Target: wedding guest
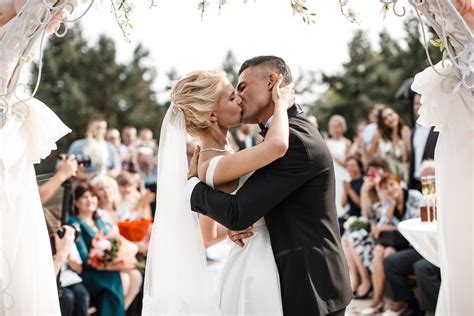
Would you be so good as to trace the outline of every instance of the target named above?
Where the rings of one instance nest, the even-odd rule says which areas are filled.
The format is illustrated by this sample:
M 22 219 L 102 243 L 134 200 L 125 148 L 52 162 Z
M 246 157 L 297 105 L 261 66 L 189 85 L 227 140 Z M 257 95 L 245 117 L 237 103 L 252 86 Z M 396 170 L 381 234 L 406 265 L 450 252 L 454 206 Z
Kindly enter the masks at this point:
M 361 312 L 362 315 L 369 315 L 377 313 L 383 310 L 383 297 L 385 286 L 385 275 L 383 263 L 385 258 L 399 251 L 409 247 L 409 243 L 401 234 L 397 228 L 398 223 L 403 220 L 418 217 L 420 212 L 419 207 L 423 197 L 420 191 L 414 190 L 407 190 L 402 188 L 401 181 L 399 177 L 395 175 L 389 175 L 382 178 L 379 183 L 379 187 L 383 192 L 383 196 L 388 206 L 385 213 L 382 216 L 377 226 L 371 230 L 371 234 L 375 240 L 375 247 L 373 252 L 374 260 L 372 279 L 374 290 L 374 294 L 370 306 Z
M 100 175 L 94 178 L 89 182 L 94 188 L 97 195 L 98 201 L 98 212 L 106 227 L 110 231 L 114 228 L 119 219 L 117 213 L 117 208 L 120 197 L 119 198 L 118 187 L 116 180 L 108 176 L 104 175 Z
M 58 164 L 56 168 L 56 173 L 46 182 L 39 186 L 39 193 L 41 202 L 43 205 L 49 201 L 53 197 L 64 182 L 72 177 L 76 176 L 78 168 L 77 162 L 74 156 L 70 155 L 71 156 L 64 156 Z
M 434 131 L 434 127 L 423 126 L 415 122 L 415 123 L 412 129 L 410 140 L 412 150 L 410 155 L 409 176 L 409 188 L 421 191 L 421 186 L 420 175 L 422 162 L 426 160 L 434 160 L 434 151 L 436 146 L 438 135 L 440 133 Z M 415 117 L 419 117 L 418 110 L 421 108 L 420 95 L 412 91 L 413 109 Z
M 239 125 L 236 129 L 235 137 L 234 139 L 236 143 L 240 150 L 247 148 L 252 147 L 256 145 L 256 138 L 254 134 L 252 132 L 251 126 L 247 124 Z
M 369 149 L 370 146 L 372 142 L 372 139 L 375 134 L 377 130 L 377 120 L 378 114 L 382 109 L 386 107 L 386 105 L 382 104 L 375 104 L 368 116 L 369 120 L 369 122 L 365 127 L 362 134 L 363 140 L 364 141 L 365 149 Z
M 74 243 L 75 235 L 75 231 L 71 226 L 63 225 L 64 233 L 62 239 L 55 232 L 54 238 L 56 254 L 54 256 L 54 263 L 56 274 L 60 273 L 60 293 L 59 298 L 61 313 L 62 316 L 84 316 L 88 315 L 88 310 L 90 299 L 89 293 L 82 283 L 82 279 L 79 275 L 82 271 L 82 263 L 77 249 Z
M 365 218 L 369 219 L 367 224 L 354 227 L 348 226 L 343 236 L 343 241 L 344 251 L 348 262 L 351 275 L 353 291 L 355 299 L 366 299 L 372 291 L 372 285 L 369 269 L 373 268 L 373 250 L 375 246 L 374 240 L 370 233 L 371 227 L 375 227 L 382 216 L 385 213 L 388 206 L 381 198 L 383 194 L 379 191 L 378 184 L 380 179 L 389 173 L 389 167 L 387 162 L 382 159 L 372 159 L 368 165 L 367 174 L 362 185 L 360 193 L 360 203 L 362 214 Z M 363 222 L 359 219 L 359 225 Z
M 119 130 L 115 128 L 108 128 L 105 135 L 105 140 L 110 143 L 114 146 L 118 154 L 120 153 L 121 139 Z
M 136 160 L 136 149 L 137 131 L 135 127 L 127 126 L 122 129 L 122 143 L 120 149 L 120 153 L 122 165 L 123 170 L 130 171 L 136 171 L 138 168 Z
M 362 161 L 364 166 L 368 164 L 365 160 L 364 152 L 364 147 L 363 132 L 366 126 L 366 122 L 362 121 L 357 124 L 356 132 L 355 132 L 352 143 L 349 149 L 348 156 L 353 156 Z
M 140 218 L 144 219 L 148 219 L 152 217 L 152 214 L 150 204 L 155 200 L 155 194 L 147 189 L 143 193 L 138 190 L 139 185 L 133 175 L 128 172 L 123 172 L 117 177 L 117 181 L 120 197 L 117 208 L 117 214 L 120 220 L 132 220 Z
M 436 305 L 436 299 L 439 291 L 440 283 L 440 272 L 438 268 L 428 262 L 413 248 L 409 248 L 391 255 L 384 259 L 384 270 L 386 277 L 392 303 L 390 307 L 382 314 L 386 316 L 405 314 L 409 313 L 414 315 L 420 313 L 419 309 L 429 312 L 434 312 Z M 407 277 L 414 274 L 417 266 L 419 270 L 419 275 L 417 275 L 417 281 L 420 289 L 421 307 L 414 295 Z M 434 176 L 434 161 L 422 163 L 420 176 Z M 425 271 L 432 271 L 433 273 L 427 276 Z
M 346 120 L 340 115 L 333 115 L 329 120 L 329 133 L 331 137 L 326 142 L 334 162 L 334 169 L 336 185 L 335 193 L 336 205 L 338 217 L 344 216 L 346 208 L 342 204 L 343 182 L 348 180 L 349 176 L 345 166 L 345 162 L 350 146 L 350 140 L 344 137 L 344 134 L 347 130 Z
M 147 128 L 143 128 L 139 130 L 138 138 L 136 141 L 136 147 L 147 147 L 151 148 L 154 152 L 156 152 L 158 148 L 156 140 L 153 137 L 153 133 L 151 129 Z
M 420 310 L 425 312 L 425 316 L 434 316 L 437 305 L 441 282 L 441 276 L 440 269 L 425 259 L 421 259 L 414 264 L 414 271 L 416 279 L 420 293 Z
M 408 180 L 408 161 L 410 154 L 410 129 L 403 124 L 399 116 L 394 110 L 389 107 L 386 107 L 378 112 L 377 123 L 378 131 L 374 134 L 370 148 L 366 152 L 365 156 L 367 161 L 375 155 L 384 159 L 388 162 L 392 173 L 396 175 L 406 184 Z
M 345 207 L 348 203 L 349 208 L 346 214 L 347 217 L 354 216 L 359 217 L 361 216 L 360 199 L 360 193 L 362 186 L 364 182 L 363 175 L 363 170 L 364 170 L 362 162 L 357 158 L 353 156 L 349 156 L 346 160 L 346 167 L 350 177 L 350 181 L 344 181 L 343 184 L 342 205 Z
M 156 187 L 157 177 L 157 166 L 155 154 L 151 147 L 143 146 L 137 147 L 137 160 L 139 168 L 138 170 L 141 177 L 144 183 L 146 188 L 150 188 L 154 186 Z
M 92 305 L 96 307 L 99 316 L 124 316 L 125 314 L 123 289 L 119 271 L 122 268 L 112 264 L 100 270 L 93 267 L 88 264 L 89 252 L 92 246 L 92 241 L 96 234 L 101 231 L 107 234 L 108 232 L 102 219 L 97 215 L 98 203 L 98 199 L 94 189 L 89 185 L 83 183 L 78 185 L 74 191 L 74 216 L 69 216 L 69 222 L 79 224 L 81 230 L 81 234 L 76 243 L 83 265 L 83 270 L 81 274 L 84 284 L 91 296 Z
M 103 221 L 106 228 L 109 232 L 113 231 L 116 235 L 120 233 L 117 224 L 119 220 L 117 214 L 116 209 L 118 202 L 118 187 L 116 182 L 113 178 L 105 176 L 100 176 L 92 179 L 91 184 L 95 189 L 97 194 L 99 207 L 97 211 Z M 143 277 L 139 270 L 135 269 L 128 269 L 128 270 L 120 272 L 124 294 L 124 305 L 126 310 L 127 310 L 140 291 L 143 281 Z M 145 241 L 141 242 L 135 242 L 140 252 L 146 253 L 148 249 L 148 243 Z
M 90 157 L 91 161 L 91 165 L 87 167 L 83 170 L 79 170 L 77 176 L 79 180 L 88 180 L 100 173 L 105 173 L 115 178 L 120 173 L 121 169 L 119 157 L 113 145 L 105 141 L 105 136 L 107 128 L 107 122 L 101 118 L 94 118 L 89 121 L 86 133 L 85 138 L 74 141 L 68 149 L 68 154 L 81 155 Z

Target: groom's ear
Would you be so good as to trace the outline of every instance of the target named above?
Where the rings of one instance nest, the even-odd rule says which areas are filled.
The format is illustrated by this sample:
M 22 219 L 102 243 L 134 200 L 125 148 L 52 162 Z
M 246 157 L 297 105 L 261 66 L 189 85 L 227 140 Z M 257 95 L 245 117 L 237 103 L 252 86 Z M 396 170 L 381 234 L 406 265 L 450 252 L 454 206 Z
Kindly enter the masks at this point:
M 268 75 L 268 79 L 267 88 L 269 91 L 273 89 L 274 85 L 276 84 L 278 80 L 278 76 L 275 72 L 272 72 Z

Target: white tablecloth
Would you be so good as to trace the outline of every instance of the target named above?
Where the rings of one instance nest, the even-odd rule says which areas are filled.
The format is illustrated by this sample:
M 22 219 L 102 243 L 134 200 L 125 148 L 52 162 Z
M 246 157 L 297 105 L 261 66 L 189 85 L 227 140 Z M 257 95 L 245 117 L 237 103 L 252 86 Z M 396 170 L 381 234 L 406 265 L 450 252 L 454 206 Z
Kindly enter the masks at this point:
M 433 264 L 439 267 L 438 243 L 437 240 L 437 227 L 436 223 L 425 222 L 421 222 L 421 218 L 416 218 L 403 221 L 399 223 L 398 228 L 402 234 L 418 252 L 422 256 Z

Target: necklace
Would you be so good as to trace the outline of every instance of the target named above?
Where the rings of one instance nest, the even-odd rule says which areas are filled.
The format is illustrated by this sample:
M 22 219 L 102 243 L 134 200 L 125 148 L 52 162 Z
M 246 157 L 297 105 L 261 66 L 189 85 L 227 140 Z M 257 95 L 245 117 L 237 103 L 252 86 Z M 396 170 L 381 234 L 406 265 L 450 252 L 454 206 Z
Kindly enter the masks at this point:
M 229 152 L 231 153 L 234 151 L 231 149 L 226 149 L 210 148 L 204 148 L 206 149 L 201 149 L 200 153 L 208 151 L 225 152 Z

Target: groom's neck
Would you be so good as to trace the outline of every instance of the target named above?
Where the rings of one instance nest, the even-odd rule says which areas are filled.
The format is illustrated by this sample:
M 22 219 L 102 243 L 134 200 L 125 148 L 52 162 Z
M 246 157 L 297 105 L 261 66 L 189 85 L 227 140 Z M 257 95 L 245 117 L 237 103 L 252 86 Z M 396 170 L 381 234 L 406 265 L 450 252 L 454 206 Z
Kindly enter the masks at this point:
M 270 105 L 265 108 L 259 113 L 258 117 L 259 123 L 261 123 L 266 124 L 270 117 L 273 115 L 274 111 L 274 105 L 272 102 Z

